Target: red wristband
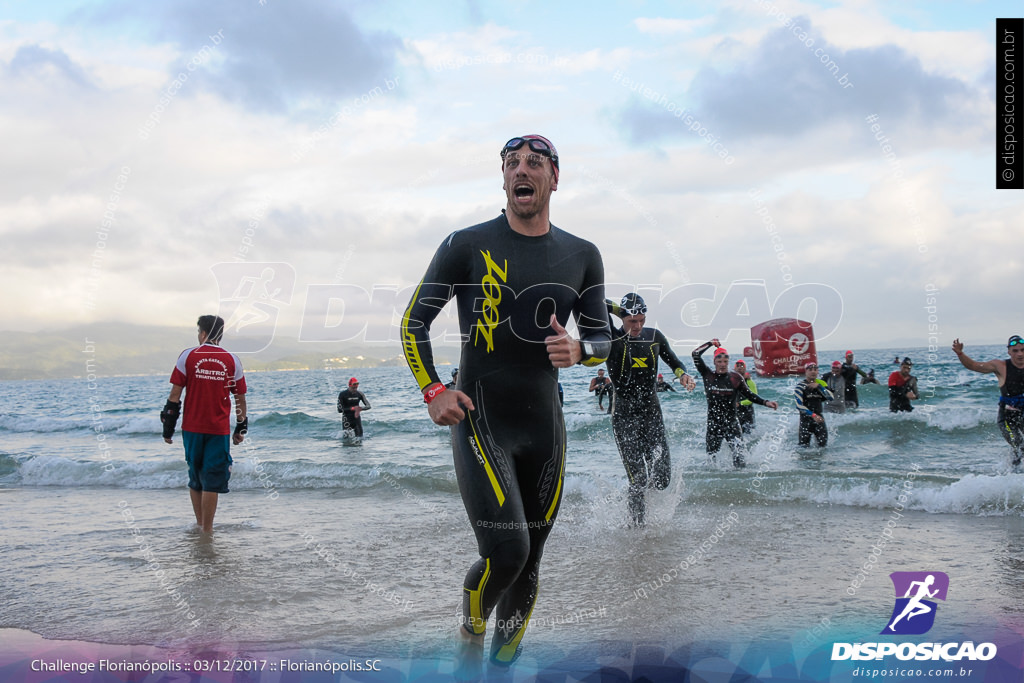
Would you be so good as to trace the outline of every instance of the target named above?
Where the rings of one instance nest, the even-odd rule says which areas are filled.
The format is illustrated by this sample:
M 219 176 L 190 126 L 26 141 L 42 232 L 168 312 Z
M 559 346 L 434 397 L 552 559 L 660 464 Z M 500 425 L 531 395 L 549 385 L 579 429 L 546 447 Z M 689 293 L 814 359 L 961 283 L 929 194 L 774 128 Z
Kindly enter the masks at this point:
M 424 399 L 427 404 L 430 404 L 438 395 L 446 390 L 445 385 L 438 383 L 433 386 L 426 391 L 424 395 Z

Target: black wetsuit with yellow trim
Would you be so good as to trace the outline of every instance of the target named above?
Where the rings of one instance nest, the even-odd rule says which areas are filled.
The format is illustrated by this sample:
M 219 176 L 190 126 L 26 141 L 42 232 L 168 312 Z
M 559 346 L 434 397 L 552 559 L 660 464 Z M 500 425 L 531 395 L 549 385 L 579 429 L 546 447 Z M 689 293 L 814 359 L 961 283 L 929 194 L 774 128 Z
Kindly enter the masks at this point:
M 1000 390 L 999 406 L 997 420 L 1001 433 L 1012 449 L 1012 463 L 1015 467 L 1020 464 L 1024 453 L 1024 369 L 1017 368 L 1009 359 L 1005 359 L 1006 375 L 1004 383 Z
M 552 226 L 547 234 L 533 238 L 512 231 L 504 214 L 495 219 L 451 234 L 439 247 L 402 320 L 403 351 L 421 390 L 439 381 L 433 365 L 429 339 L 430 323 L 454 295 L 463 339 L 457 388 L 470 396 L 476 408 L 451 429 L 455 467 L 460 491 L 477 539 L 481 559 L 471 567 L 465 578 L 463 608 L 465 629 L 482 635 L 490 612 L 497 606 L 497 626 L 492 640 L 491 659 L 502 664 L 514 659 L 536 599 L 540 558 L 561 500 L 565 461 L 565 426 L 558 398 L 558 373 L 549 360 L 544 339 L 554 333 L 548 323 L 553 312 L 564 327 L 572 313 L 582 339 L 591 352 L 584 365 L 597 365 L 607 357 L 610 336 L 604 306 L 604 275 L 601 257 L 594 245 Z
M 670 455 L 661 408 L 656 389 L 659 357 L 679 376 L 685 374 L 685 367 L 670 347 L 667 339 L 660 330 L 644 327 L 637 337 L 630 337 L 623 328 L 613 329 L 611 351 L 606 365 L 613 384 L 615 396 L 612 419 L 613 434 L 629 480 L 628 505 L 632 521 L 637 525 L 645 523 L 645 488 L 665 489 L 669 485 L 671 470 Z M 607 301 L 608 312 L 618 314 L 619 306 Z

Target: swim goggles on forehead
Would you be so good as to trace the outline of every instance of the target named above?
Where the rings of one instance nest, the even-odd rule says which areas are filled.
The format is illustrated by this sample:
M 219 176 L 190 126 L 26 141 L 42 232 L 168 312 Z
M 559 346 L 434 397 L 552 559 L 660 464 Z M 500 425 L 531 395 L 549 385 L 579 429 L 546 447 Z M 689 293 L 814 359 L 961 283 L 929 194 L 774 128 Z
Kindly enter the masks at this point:
M 1012 337 L 1008 343 L 1008 347 L 1012 347 L 1018 345 L 1024 345 L 1024 339 L 1018 336 Z
M 558 156 L 546 141 L 536 138 L 531 138 L 515 137 L 506 142 L 500 153 L 501 158 L 504 159 L 508 151 L 514 151 L 522 148 L 524 144 L 528 143 L 531 150 L 544 156 L 550 159 L 556 168 L 558 167 Z

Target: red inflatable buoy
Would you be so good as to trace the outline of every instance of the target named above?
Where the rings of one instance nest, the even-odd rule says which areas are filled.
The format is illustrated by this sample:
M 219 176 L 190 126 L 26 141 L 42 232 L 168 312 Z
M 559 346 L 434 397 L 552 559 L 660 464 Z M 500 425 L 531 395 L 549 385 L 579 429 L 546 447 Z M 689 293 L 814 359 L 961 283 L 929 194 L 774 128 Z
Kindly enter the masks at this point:
M 759 376 L 774 377 L 804 374 L 804 366 L 809 362 L 817 362 L 815 344 L 812 323 L 792 318 L 781 318 L 766 321 L 751 328 L 751 334 L 756 372 Z

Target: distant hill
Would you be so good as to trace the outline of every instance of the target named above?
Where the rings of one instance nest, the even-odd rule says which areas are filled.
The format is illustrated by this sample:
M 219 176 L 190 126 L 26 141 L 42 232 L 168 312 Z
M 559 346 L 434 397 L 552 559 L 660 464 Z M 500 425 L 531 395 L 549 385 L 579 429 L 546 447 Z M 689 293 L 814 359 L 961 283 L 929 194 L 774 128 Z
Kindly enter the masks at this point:
M 73 378 L 87 376 L 91 371 L 100 376 L 158 374 L 169 374 L 179 353 L 197 342 L 195 328 L 146 326 L 117 323 L 98 323 L 68 328 L 60 331 L 31 333 L 0 331 L 0 380 Z M 307 342 L 275 338 L 271 346 L 260 352 L 239 354 L 246 372 L 320 368 L 373 367 L 405 365 L 398 343 L 356 345 L 347 343 Z M 435 346 L 435 356 L 438 363 L 453 362 L 458 359 L 458 348 L 451 346 Z M 229 338 L 224 345 L 231 350 Z

